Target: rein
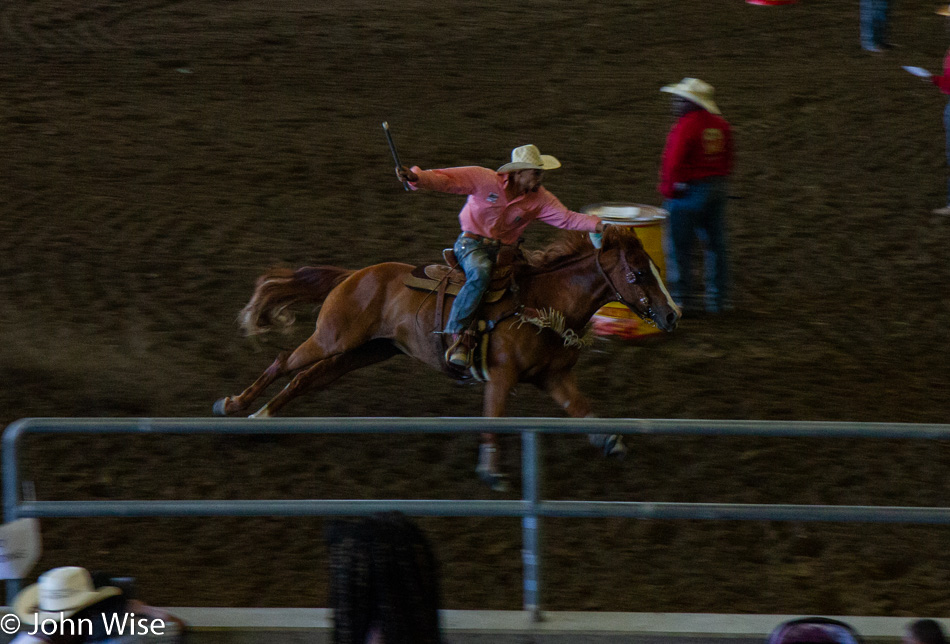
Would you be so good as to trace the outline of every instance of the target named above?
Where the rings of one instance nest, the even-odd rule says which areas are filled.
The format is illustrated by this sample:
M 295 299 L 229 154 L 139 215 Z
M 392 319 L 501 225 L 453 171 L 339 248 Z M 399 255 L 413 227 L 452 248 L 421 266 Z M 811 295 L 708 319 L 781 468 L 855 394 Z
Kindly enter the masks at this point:
M 615 294 L 618 300 L 633 311 L 638 311 L 638 308 L 632 303 L 625 299 L 615 285 L 613 281 L 603 267 L 600 260 L 602 249 L 598 249 L 595 255 L 595 261 L 598 271 L 609 287 Z M 625 281 L 629 284 L 635 284 L 638 278 L 636 273 L 632 270 L 627 261 L 625 252 L 620 248 L 620 262 L 624 272 Z M 644 312 L 648 319 L 652 319 L 652 310 L 647 302 Z M 640 298 L 640 304 L 644 304 L 644 299 Z
M 603 267 L 601 261 L 602 249 L 597 249 L 594 254 L 595 263 L 599 273 L 606 283 L 609 289 L 613 291 L 618 301 L 634 311 L 638 311 L 638 307 L 623 297 L 621 293 Z M 552 266 L 548 266 L 536 274 L 541 274 L 563 269 L 581 261 L 585 260 L 589 257 L 585 254 L 572 256 Z M 624 251 L 620 248 L 620 263 L 624 271 L 625 280 L 629 284 L 635 284 L 638 280 L 638 275 L 629 265 Z M 642 298 L 638 301 L 642 306 L 643 314 L 647 316 L 647 320 L 652 322 L 653 311 L 646 299 Z

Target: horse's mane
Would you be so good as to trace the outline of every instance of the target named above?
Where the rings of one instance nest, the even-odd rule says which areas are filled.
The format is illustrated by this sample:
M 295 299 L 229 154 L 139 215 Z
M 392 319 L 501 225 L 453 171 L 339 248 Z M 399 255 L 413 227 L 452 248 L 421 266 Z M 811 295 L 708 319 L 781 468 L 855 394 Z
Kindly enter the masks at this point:
M 554 241 L 544 248 L 536 250 L 524 250 L 524 256 L 532 272 L 543 272 L 554 268 L 567 260 L 593 252 L 593 246 L 587 233 L 564 230 L 556 237 Z M 604 233 L 604 242 L 611 244 L 616 243 L 625 245 L 630 237 L 636 238 L 635 232 L 630 228 L 622 226 L 607 226 Z

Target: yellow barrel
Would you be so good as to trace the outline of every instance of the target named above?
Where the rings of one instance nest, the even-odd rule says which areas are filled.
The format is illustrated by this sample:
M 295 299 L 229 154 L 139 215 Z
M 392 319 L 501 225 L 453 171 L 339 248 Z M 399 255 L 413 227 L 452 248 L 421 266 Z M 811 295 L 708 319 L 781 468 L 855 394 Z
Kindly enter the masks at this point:
M 663 237 L 668 218 L 667 210 L 653 206 L 633 203 L 608 202 L 585 206 L 581 212 L 597 215 L 612 225 L 621 225 L 633 227 L 642 244 L 665 279 L 665 255 L 663 249 Z M 641 318 L 621 302 L 611 302 L 598 310 L 591 320 L 595 334 L 610 335 L 630 340 L 652 339 L 662 332 L 659 329 Z

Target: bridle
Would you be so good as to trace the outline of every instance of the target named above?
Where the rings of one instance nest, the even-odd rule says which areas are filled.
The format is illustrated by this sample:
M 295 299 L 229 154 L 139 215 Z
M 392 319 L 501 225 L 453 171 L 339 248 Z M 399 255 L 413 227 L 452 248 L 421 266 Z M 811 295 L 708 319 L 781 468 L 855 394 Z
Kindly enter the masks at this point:
M 620 302 L 646 319 L 652 322 L 654 313 L 650 304 L 650 300 L 646 297 L 645 292 L 641 289 L 642 294 L 638 301 L 639 306 L 627 300 L 616 286 L 613 281 L 603 267 L 600 260 L 603 249 L 598 249 L 595 254 L 595 262 L 598 270 L 610 289 L 612 290 Z M 635 284 L 642 279 L 642 274 L 634 271 L 629 265 L 626 258 L 626 254 L 622 248 L 619 251 L 621 268 L 624 270 L 624 278 L 628 284 Z

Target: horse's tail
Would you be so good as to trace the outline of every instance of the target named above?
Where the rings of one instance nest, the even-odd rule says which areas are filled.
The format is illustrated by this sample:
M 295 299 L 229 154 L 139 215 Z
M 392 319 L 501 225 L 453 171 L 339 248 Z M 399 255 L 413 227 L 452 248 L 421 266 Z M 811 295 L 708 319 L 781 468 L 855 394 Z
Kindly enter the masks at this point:
M 246 335 L 255 335 L 267 332 L 273 329 L 288 331 L 295 321 L 295 315 L 288 307 L 301 303 L 321 304 L 332 290 L 355 271 L 331 266 L 315 266 L 296 269 L 282 268 L 271 269 L 257 279 L 254 292 L 249 302 L 239 314 L 239 322 Z

